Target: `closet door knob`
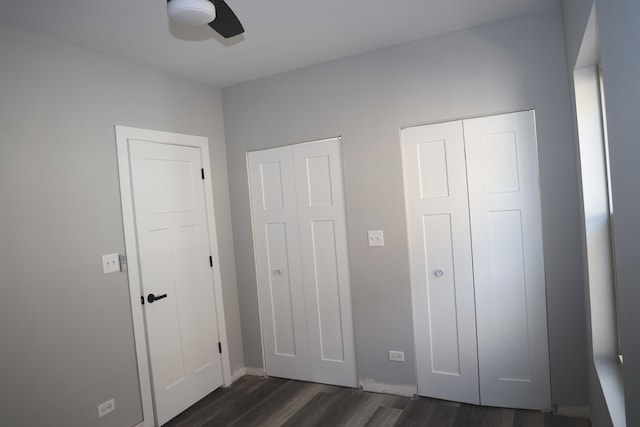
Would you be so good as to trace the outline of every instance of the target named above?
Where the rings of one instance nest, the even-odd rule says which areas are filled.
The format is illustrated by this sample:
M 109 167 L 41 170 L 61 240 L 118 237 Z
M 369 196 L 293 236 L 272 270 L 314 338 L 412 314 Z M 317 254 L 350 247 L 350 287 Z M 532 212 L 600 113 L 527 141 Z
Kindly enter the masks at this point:
M 444 274 L 444 270 L 442 269 L 436 269 L 434 273 L 436 277 L 442 277 Z
M 278 268 L 279 269 L 274 269 L 273 272 L 274 275 L 280 275 L 282 274 L 282 270 Z

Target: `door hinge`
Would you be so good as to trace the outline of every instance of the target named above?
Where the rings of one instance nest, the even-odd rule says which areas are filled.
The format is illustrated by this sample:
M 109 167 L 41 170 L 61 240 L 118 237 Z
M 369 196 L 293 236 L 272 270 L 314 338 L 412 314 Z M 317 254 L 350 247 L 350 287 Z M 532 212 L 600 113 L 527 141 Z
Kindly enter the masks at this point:
M 201 169 L 201 176 L 204 181 L 205 178 L 204 170 L 202 167 Z
M 218 342 L 218 345 L 219 353 L 222 354 L 222 349 L 221 342 Z
M 209 256 L 209 259 L 210 267 L 213 267 L 213 261 L 212 256 Z

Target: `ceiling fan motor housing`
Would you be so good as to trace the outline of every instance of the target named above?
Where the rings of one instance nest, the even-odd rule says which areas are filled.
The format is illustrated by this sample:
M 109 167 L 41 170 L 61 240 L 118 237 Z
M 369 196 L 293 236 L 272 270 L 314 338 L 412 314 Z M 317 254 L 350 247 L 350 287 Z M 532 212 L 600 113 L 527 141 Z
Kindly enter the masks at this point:
M 170 0 L 167 5 L 168 13 L 169 17 L 173 22 L 184 25 L 189 25 L 194 26 L 207 24 L 213 21 L 216 17 L 216 11 L 212 2 L 208 0 Z

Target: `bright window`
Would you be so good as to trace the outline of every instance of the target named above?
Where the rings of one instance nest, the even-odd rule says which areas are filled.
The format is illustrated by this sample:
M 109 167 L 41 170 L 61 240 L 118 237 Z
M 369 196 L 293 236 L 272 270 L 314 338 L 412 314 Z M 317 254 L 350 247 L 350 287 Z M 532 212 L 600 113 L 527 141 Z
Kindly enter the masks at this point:
M 614 236 L 612 223 L 613 207 L 611 193 L 606 125 L 606 113 L 602 80 L 599 67 L 593 66 L 574 71 L 579 141 L 579 151 L 586 250 L 592 337 L 594 358 L 609 360 L 622 360 L 619 336 L 617 297 L 615 278 L 613 240 Z

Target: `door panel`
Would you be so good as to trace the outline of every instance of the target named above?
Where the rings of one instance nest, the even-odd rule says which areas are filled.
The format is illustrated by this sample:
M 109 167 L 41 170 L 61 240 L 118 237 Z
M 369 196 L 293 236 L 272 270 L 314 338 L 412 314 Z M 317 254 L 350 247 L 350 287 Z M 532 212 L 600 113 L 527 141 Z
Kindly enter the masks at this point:
M 248 153 L 248 158 L 250 177 L 254 240 L 255 248 L 266 372 L 271 376 L 305 380 L 309 379 L 308 349 L 303 289 L 300 285 L 302 281 L 293 167 L 291 150 L 285 147 Z
M 276 210 L 285 208 L 285 201 L 282 165 L 280 161 L 266 161 L 260 164 L 259 168 L 260 182 L 261 200 L 262 208 L 265 212 L 272 212 Z M 256 153 L 249 156 L 255 157 Z M 285 172 L 291 172 L 285 169 Z
M 357 385 L 349 270 L 348 265 L 346 218 L 345 212 L 340 143 L 338 139 L 324 141 L 293 146 L 293 157 L 298 205 L 298 217 L 303 278 L 307 317 L 307 328 L 309 338 L 310 380 L 352 387 Z
M 153 313 L 147 313 L 148 320 L 154 315 L 162 320 L 162 325 L 148 327 L 148 336 L 150 347 L 150 351 L 153 356 L 152 369 L 156 369 L 154 380 L 168 388 L 184 380 L 186 376 L 180 343 L 179 317 L 175 298 L 167 298 L 164 302 L 153 307 Z M 147 288 L 142 294 L 146 295 L 152 292 L 157 295 L 166 294 L 175 295 L 171 257 L 170 230 L 167 228 L 147 230 L 145 246 L 149 249 L 145 254 L 141 254 L 141 266 L 143 270 L 143 283 L 148 283 Z M 163 350 L 163 343 L 173 343 Z M 155 266 L 155 268 L 145 268 L 148 266 Z
M 407 128 L 402 131 L 405 190 L 407 207 L 415 338 L 417 359 L 418 391 L 419 395 L 479 404 L 478 368 L 476 354 L 476 330 L 470 235 L 462 125 L 460 121 L 440 124 Z
M 529 381 L 530 377 L 528 348 L 529 334 L 526 321 L 527 317 L 520 313 L 527 313 L 525 282 L 524 284 L 525 266 L 523 250 L 521 212 L 517 210 L 492 212 L 489 215 L 489 257 L 492 262 L 490 269 L 494 294 L 494 305 L 499 309 L 494 312 L 492 321 L 498 348 L 502 350 L 502 360 L 499 366 L 500 371 L 498 377 L 502 379 Z
M 491 167 L 486 168 L 486 193 L 490 194 L 503 193 L 512 193 L 520 191 L 516 141 L 516 137 L 515 132 L 500 132 L 495 134 L 483 135 L 483 162 Z
M 419 171 L 420 185 L 420 199 L 445 198 L 449 197 L 449 176 L 447 168 L 447 142 L 444 139 L 440 140 L 419 142 L 416 147 Z M 413 130 L 406 130 L 405 134 L 408 139 L 415 131 Z M 449 143 L 451 149 L 452 142 Z
M 455 284 L 453 275 L 449 274 L 435 277 L 427 286 L 427 300 L 429 316 L 429 326 L 431 353 L 431 372 L 439 374 L 452 375 L 460 375 L 460 354 L 457 336 L 458 323 L 456 317 L 457 313 L 456 306 Z M 426 252 L 425 262 L 427 266 L 426 270 L 436 272 L 439 268 L 444 272 L 453 271 L 453 249 L 451 217 L 449 214 L 423 216 L 423 225 L 422 230 Z
M 320 336 L 320 359 L 324 361 L 345 362 L 342 329 L 340 316 L 336 316 L 336 308 L 340 307 L 340 303 L 338 268 L 335 255 L 336 251 L 336 238 L 333 221 L 314 221 L 311 225 L 315 271 L 313 288 L 318 309 L 318 321 Z
M 481 400 L 483 405 L 550 410 L 550 394 L 545 289 L 537 155 L 533 112 L 529 111 L 474 119 L 464 121 L 475 281 L 478 337 L 478 350 Z
M 208 240 L 208 227 L 203 182 L 199 174 L 203 163 L 199 148 L 135 140 L 129 140 L 131 176 L 136 232 L 139 249 L 140 278 L 144 295 L 153 294 L 157 296 L 166 294 L 166 298 L 144 305 L 157 420 L 161 425 L 222 384 L 222 361 L 216 347 L 218 331 L 212 272 L 207 261 L 211 253 Z
M 268 268 L 272 273 L 271 279 L 269 283 L 268 293 L 270 297 L 271 309 L 273 315 L 274 351 L 276 355 L 282 356 L 295 357 L 297 353 L 293 317 L 294 313 L 294 304 L 292 300 L 292 294 L 291 283 L 286 273 L 289 269 L 287 244 L 286 223 L 271 223 L 265 225 L 266 242 L 268 257 Z

